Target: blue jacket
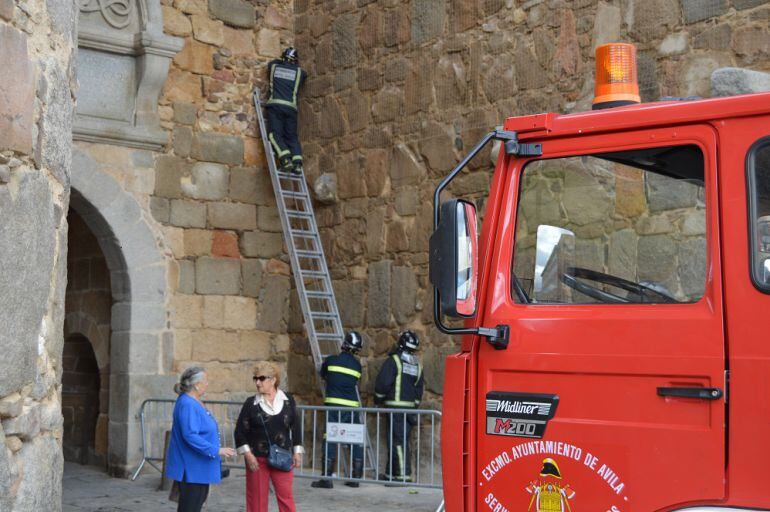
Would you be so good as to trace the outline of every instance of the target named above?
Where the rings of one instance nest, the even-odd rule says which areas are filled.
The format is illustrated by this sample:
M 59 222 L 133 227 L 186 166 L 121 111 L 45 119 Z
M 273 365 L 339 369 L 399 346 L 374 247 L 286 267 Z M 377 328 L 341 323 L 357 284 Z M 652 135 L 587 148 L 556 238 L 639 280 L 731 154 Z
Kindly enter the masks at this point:
M 218 427 L 215 419 L 197 400 L 186 394 L 182 394 L 176 401 L 173 414 L 173 423 L 166 464 L 166 475 L 173 480 L 199 484 L 212 484 L 219 483 L 221 479 L 221 460 L 219 454 L 220 443 Z

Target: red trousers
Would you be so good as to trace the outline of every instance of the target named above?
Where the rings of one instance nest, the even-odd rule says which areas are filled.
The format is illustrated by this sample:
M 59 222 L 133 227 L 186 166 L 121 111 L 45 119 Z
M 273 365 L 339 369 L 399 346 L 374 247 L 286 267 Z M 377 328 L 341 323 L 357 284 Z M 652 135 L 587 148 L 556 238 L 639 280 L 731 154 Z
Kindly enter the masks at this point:
M 285 472 L 271 468 L 267 463 L 267 458 L 257 457 L 259 469 L 254 472 L 246 468 L 246 512 L 268 512 L 269 481 L 272 481 L 280 512 L 296 512 L 296 508 L 293 495 L 293 471 Z

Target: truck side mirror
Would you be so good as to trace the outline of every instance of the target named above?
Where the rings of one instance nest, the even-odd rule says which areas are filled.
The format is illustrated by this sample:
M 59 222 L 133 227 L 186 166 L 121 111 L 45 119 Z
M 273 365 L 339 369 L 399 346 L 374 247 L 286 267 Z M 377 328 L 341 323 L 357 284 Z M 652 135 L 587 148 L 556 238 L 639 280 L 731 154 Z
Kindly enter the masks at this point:
M 441 204 L 439 224 L 430 238 L 429 249 L 430 259 L 429 280 L 439 292 L 441 311 L 445 316 L 466 318 L 473 317 L 476 313 L 478 290 L 478 244 L 476 208 L 473 204 L 464 200 L 452 199 Z

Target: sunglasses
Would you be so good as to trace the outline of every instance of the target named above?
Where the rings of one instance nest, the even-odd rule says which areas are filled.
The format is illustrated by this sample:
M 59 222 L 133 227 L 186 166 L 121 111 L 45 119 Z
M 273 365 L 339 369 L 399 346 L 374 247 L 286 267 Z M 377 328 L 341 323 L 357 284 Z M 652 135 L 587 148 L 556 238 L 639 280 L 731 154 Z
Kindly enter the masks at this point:
M 273 378 L 269 376 L 254 376 L 253 379 L 256 382 L 262 382 L 268 379 L 269 379 Z

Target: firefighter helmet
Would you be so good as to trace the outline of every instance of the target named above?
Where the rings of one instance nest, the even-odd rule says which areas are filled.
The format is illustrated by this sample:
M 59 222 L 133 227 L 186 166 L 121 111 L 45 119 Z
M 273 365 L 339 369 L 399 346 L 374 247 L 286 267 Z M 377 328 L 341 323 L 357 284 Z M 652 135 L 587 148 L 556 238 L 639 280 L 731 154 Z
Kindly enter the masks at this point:
M 356 331 L 349 331 L 346 335 L 343 341 L 342 346 L 343 349 L 353 352 L 357 352 L 361 350 L 363 346 L 363 338 L 361 334 Z
M 420 343 L 417 334 L 410 330 L 405 330 L 399 335 L 398 344 L 399 348 L 404 349 L 410 351 L 416 351 L 418 348 Z
M 543 459 L 543 466 L 540 472 L 540 476 L 544 477 L 549 476 L 561 479 L 561 474 L 556 461 L 550 458 Z
M 294 47 L 287 47 L 282 54 L 282 59 L 292 63 L 297 64 L 299 59 L 298 52 Z

